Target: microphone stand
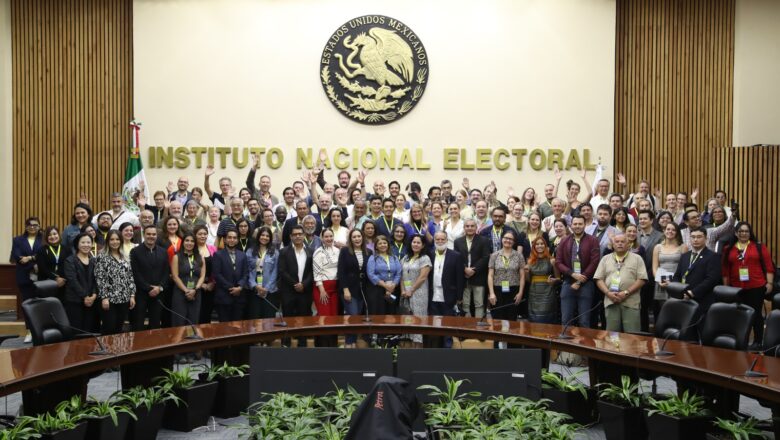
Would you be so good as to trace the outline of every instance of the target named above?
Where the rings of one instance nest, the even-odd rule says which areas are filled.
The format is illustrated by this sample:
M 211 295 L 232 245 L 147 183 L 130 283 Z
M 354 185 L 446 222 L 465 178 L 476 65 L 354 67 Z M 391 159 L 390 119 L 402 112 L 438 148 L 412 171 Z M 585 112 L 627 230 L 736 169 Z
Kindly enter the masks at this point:
M 774 349 L 774 356 L 777 357 L 778 348 L 780 348 L 780 344 L 778 344 L 773 346 L 766 349 L 761 350 L 761 352 L 757 353 L 755 358 L 746 372 L 745 370 L 744 376 L 750 378 L 758 378 L 767 377 L 767 374 L 759 371 L 755 371 L 754 369 L 760 357 L 759 354 L 764 355 L 769 351 Z
M 705 315 L 703 313 L 697 321 L 681 329 L 675 330 L 669 333 L 663 340 L 661 345 L 654 355 L 658 357 L 663 356 L 671 356 L 675 353 L 670 351 L 665 350 L 665 346 L 669 339 L 674 335 L 680 335 L 684 331 L 696 326 L 701 322 Z
M 274 325 L 274 326 L 281 327 L 287 327 L 288 325 L 284 319 L 283 316 L 282 311 L 271 302 L 264 296 L 260 297 L 276 311 L 276 318 L 279 318 L 279 321 L 275 320 Z
M 61 322 L 55 317 L 54 313 L 50 313 L 50 316 L 55 323 L 60 326 L 66 327 L 72 330 L 74 330 L 82 334 L 89 335 L 93 337 L 97 343 L 99 349 L 88 353 L 91 356 L 100 356 L 113 354 L 107 350 L 99 338 L 100 335 L 95 333 L 89 332 L 83 330 Z
M 518 305 L 513 302 L 511 302 L 498 307 L 492 308 L 487 309 L 485 315 L 477 322 L 476 326 L 481 328 L 488 327 L 492 326 L 492 324 L 485 321 L 486 317 L 492 317 L 491 312 L 495 310 L 499 310 L 507 307 L 514 306 Z
M 372 322 L 372 320 L 369 316 L 368 305 L 365 294 L 363 290 L 362 285 L 360 289 L 362 297 L 364 301 L 365 309 L 365 315 L 363 319 L 363 322 Z
M 581 317 L 591 312 L 597 308 L 602 303 L 597 302 L 593 307 L 586 311 L 570 319 L 565 325 L 560 334 L 553 339 L 557 339 L 568 340 L 573 339 L 573 336 L 566 334 L 567 329 L 573 322 L 577 320 Z
M 193 323 L 186 317 L 171 309 L 164 305 L 163 301 L 157 296 L 157 300 L 161 307 L 173 314 L 185 320 L 186 323 L 190 326 L 192 330 L 192 334 L 184 337 L 184 339 L 197 340 L 201 340 L 204 338 L 198 334 L 196 329 Z

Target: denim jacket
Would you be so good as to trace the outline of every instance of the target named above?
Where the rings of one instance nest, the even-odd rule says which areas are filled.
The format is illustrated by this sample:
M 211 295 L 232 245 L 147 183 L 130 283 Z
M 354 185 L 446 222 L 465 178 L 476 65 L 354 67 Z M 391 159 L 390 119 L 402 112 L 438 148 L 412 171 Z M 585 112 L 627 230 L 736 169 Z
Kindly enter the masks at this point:
M 262 287 L 266 288 L 270 294 L 277 291 L 278 265 L 279 251 L 275 249 L 273 254 L 267 252 L 264 258 L 263 267 L 263 280 Z M 248 285 L 251 290 L 255 289 L 257 285 L 257 273 L 256 266 L 258 257 L 254 255 L 254 249 L 247 251 L 249 268 L 248 275 Z

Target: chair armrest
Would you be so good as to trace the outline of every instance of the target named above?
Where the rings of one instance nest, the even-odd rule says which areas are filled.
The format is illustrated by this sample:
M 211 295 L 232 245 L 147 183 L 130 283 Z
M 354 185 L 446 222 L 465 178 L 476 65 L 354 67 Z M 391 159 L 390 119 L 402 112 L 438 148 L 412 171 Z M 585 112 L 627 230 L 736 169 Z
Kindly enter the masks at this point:
M 0 344 L 2 344 L 5 340 L 10 339 L 17 338 L 21 336 L 17 334 L 0 334 Z

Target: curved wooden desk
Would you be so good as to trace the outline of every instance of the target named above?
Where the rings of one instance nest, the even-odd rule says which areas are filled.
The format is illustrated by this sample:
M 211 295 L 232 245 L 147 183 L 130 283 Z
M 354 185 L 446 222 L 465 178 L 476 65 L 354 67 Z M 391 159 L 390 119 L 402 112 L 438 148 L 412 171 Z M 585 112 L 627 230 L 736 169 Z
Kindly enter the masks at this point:
M 670 340 L 665 349 L 675 352 L 674 356 L 658 357 L 654 355 L 660 342 L 657 338 L 574 327 L 566 331 L 575 338 L 568 340 L 556 339 L 563 326 L 496 320 L 488 320 L 490 327 L 477 327 L 475 318 L 445 317 L 387 316 L 372 316 L 372 322 L 363 322 L 363 316 L 285 317 L 288 327 L 275 327 L 273 319 L 240 321 L 199 325 L 195 329 L 204 338 L 197 340 L 185 339 L 192 331 L 188 326 L 127 333 L 103 337 L 103 343 L 112 354 L 98 357 L 88 355 L 97 346 L 93 338 L 8 351 L 0 353 L 0 396 L 120 365 L 145 361 L 175 354 L 222 347 L 245 345 L 287 337 L 353 333 L 408 334 L 413 333 L 504 341 L 536 348 L 561 350 L 575 353 L 601 361 L 709 383 L 747 395 L 780 403 L 780 358 L 761 357 L 754 369 L 769 374 L 764 378 L 747 378 L 743 376 L 757 354 L 707 347 Z

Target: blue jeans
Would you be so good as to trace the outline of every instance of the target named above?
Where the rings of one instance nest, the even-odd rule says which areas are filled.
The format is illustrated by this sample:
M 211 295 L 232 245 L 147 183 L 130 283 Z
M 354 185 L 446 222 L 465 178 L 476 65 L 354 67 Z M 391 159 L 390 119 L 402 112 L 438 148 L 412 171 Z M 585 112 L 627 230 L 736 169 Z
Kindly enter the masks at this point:
M 344 301 L 342 296 L 343 307 L 344 315 L 360 315 L 363 313 L 363 309 L 364 303 L 362 298 L 358 295 L 351 295 L 351 301 Z M 345 344 L 352 344 L 356 343 L 357 335 L 353 334 L 345 334 Z
M 568 280 L 563 283 L 560 296 L 561 300 L 561 308 L 562 324 L 564 325 L 577 315 L 582 314 L 577 321 L 572 323 L 572 325 L 586 328 L 590 327 L 590 313 L 584 313 L 593 307 L 595 288 L 594 282 L 590 280 L 583 284 L 576 290 L 571 287 L 572 282 Z

